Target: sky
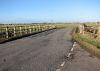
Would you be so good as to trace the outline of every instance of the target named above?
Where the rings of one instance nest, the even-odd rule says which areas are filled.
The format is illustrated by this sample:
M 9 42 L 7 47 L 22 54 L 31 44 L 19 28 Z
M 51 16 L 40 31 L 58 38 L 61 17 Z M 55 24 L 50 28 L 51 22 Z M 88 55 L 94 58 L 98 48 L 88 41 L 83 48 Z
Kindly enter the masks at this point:
M 44 22 L 93 22 L 100 21 L 100 0 L 0 0 L 0 23 L 27 23 Z

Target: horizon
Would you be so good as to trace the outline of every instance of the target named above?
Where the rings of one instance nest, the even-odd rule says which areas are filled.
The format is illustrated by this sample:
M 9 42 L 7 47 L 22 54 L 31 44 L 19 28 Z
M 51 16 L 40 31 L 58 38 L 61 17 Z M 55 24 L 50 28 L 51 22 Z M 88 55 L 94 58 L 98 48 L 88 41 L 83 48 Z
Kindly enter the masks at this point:
M 50 23 L 48 22 L 53 23 L 60 22 L 64 23 L 69 22 L 99 22 L 100 20 L 99 21 L 100 13 L 100 1 L 98 0 L 80 0 L 82 1 L 78 0 L 1 0 L 0 3 L 0 10 L 1 8 L 0 15 L 0 22 L 1 24 L 10 23 L 45 23 L 43 22 Z

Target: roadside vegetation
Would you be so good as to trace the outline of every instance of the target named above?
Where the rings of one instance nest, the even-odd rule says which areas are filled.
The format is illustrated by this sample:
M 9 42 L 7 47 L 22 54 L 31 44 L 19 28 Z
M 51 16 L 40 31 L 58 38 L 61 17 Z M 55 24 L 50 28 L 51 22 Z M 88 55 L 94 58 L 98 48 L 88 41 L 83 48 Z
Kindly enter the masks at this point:
M 79 33 L 79 29 L 78 28 L 74 28 L 72 36 L 73 38 L 73 40 L 77 41 L 81 46 L 89 52 L 96 56 L 100 58 L 100 40 L 94 39 L 89 36 L 84 34 L 85 35 L 83 35 Z

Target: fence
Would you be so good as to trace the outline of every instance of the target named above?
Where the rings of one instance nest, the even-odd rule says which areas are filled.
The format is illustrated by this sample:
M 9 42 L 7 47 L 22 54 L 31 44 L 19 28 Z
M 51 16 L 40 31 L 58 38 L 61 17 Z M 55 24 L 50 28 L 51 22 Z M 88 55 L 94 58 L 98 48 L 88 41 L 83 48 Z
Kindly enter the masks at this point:
M 0 41 L 7 39 L 13 38 L 16 37 L 25 35 L 34 33 L 43 31 L 51 29 L 56 28 L 56 26 L 52 24 L 39 24 L 35 25 L 29 24 L 31 25 L 6 25 L 0 26 Z
M 84 24 L 81 24 L 79 27 L 79 33 L 83 35 L 86 34 L 87 34 L 94 38 L 100 38 L 100 26 L 88 26 Z

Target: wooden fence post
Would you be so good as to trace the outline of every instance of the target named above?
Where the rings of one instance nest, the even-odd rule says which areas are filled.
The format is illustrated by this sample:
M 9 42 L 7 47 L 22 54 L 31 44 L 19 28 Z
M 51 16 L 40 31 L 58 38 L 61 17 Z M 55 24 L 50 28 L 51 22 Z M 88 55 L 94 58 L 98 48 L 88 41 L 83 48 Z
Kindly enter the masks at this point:
M 34 26 L 32 26 L 32 32 L 36 31 L 35 30 Z
M 98 36 L 100 39 L 100 25 L 98 28 Z
M 7 25 L 6 30 L 6 38 L 9 38 L 8 27 Z
M 79 32 L 80 34 L 84 34 L 84 25 L 80 25 L 79 28 Z
M 41 25 L 41 31 L 43 31 L 43 25 Z
M 40 25 L 40 31 L 42 31 L 42 25 Z
M 36 28 L 36 32 L 38 32 L 38 25 L 36 25 L 35 28 Z
M 16 27 L 14 25 L 14 38 L 16 35 Z
M 27 27 L 25 25 L 25 32 L 27 35 Z
M 37 28 L 35 24 L 34 27 L 34 32 L 38 31 L 37 30 L 36 28 Z
M 38 31 L 40 31 L 40 25 L 38 25 Z
M 83 32 L 82 33 L 84 36 L 85 26 L 83 24 L 82 28 Z
M 39 30 L 39 25 L 37 25 L 37 33 Z
M 19 30 L 20 28 L 19 32 L 20 30 L 20 35 L 22 35 L 22 27 L 20 25 Z
M 44 25 L 42 25 L 42 31 L 44 31 Z
M 32 29 L 30 25 L 29 28 L 29 33 L 32 33 Z

